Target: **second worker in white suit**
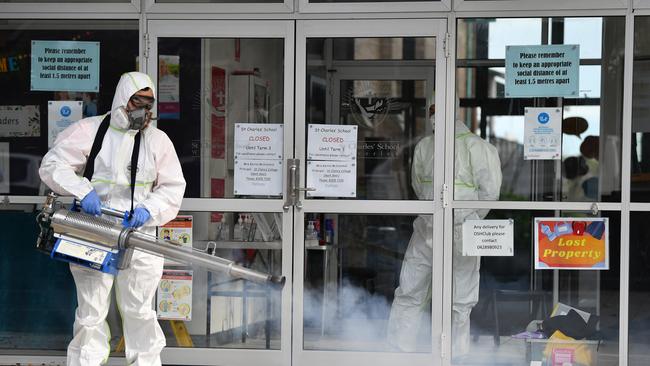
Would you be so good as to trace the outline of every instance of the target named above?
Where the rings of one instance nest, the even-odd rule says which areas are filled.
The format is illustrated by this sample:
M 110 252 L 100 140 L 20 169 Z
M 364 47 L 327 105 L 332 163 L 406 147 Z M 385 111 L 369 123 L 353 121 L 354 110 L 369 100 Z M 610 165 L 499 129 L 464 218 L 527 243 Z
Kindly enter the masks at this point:
M 417 217 L 413 224 L 413 232 L 403 260 L 399 283 L 390 312 L 387 337 L 390 345 L 400 351 L 407 352 L 415 352 L 418 342 L 418 335 L 424 312 L 431 299 L 432 249 L 432 219 L 431 215 L 422 215 Z M 455 134 L 454 181 L 454 199 L 459 200 L 498 200 L 502 178 L 500 162 L 496 148 L 470 131 L 462 122 L 457 121 Z M 472 309 L 479 299 L 479 284 L 480 257 L 462 256 L 462 223 L 466 220 L 485 218 L 489 210 L 458 209 L 454 213 L 453 246 L 452 353 L 455 357 L 469 352 L 470 334 L 469 318 Z M 416 146 L 411 170 L 412 186 L 419 199 L 430 200 L 435 198 L 433 184 L 434 135 L 423 138 Z

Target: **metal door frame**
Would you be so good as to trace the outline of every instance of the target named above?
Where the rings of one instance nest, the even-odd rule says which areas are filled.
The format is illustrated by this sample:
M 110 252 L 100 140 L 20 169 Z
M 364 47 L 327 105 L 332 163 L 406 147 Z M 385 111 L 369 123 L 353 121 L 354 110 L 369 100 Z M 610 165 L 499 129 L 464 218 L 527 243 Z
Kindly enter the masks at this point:
M 283 211 L 283 199 L 233 199 L 185 198 L 181 210 L 185 211 L 254 212 L 275 212 L 283 214 L 282 245 L 282 274 L 287 278 L 287 283 L 282 292 L 281 317 L 281 344 L 279 350 L 206 348 L 164 348 L 162 355 L 163 362 L 173 364 L 202 365 L 212 365 L 217 359 L 221 364 L 238 365 L 250 365 L 261 364 L 278 366 L 291 364 L 291 287 L 292 279 L 291 266 L 292 244 L 291 240 L 292 210 Z M 146 70 L 153 80 L 157 80 L 158 66 L 158 39 L 166 37 L 183 38 L 284 38 L 284 86 L 283 90 L 284 150 L 284 159 L 290 159 L 293 155 L 293 136 L 294 34 L 294 22 L 283 20 L 251 21 L 237 20 L 148 20 L 145 55 L 149 55 L 146 60 Z M 282 178 L 286 180 L 286 171 Z
M 370 363 L 377 366 L 401 364 L 418 365 L 437 365 L 442 363 L 444 346 L 441 348 L 443 307 L 442 248 L 443 229 L 442 200 L 427 201 L 361 200 L 306 200 L 303 191 L 299 197 L 303 204 L 301 208 L 296 208 L 294 219 L 294 297 L 292 357 L 295 365 L 329 366 L 333 364 L 344 366 Z M 313 212 L 324 213 L 336 213 L 375 214 L 379 213 L 400 214 L 433 214 L 434 227 L 441 229 L 433 232 L 434 243 L 441 243 L 434 246 L 432 277 L 433 300 L 432 305 L 432 353 L 363 352 L 343 351 L 315 351 L 303 349 L 303 340 L 304 250 L 304 214 Z M 436 37 L 436 49 L 435 90 L 441 91 L 435 94 L 436 116 L 441 121 L 445 113 L 446 55 L 444 46 L 446 38 L 447 24 L 446 19 L 412 19 L 407 22 L 387 19 L 372 20 L 297 20 L 296 50 L 296 94 L 295 155 L 302 163 L 299 180 L 301 187 L 305 187 L 306 177 L 304 166 L 306 153 L 305 134 L 306 87 L 303 81 L 306 77 L 306 42 L 309 37 Z M 444 157 L 444 125 L 436 125 L 435 172 L 442 172 Z M 434 179 L 434 190 L 442 192 L 443 174 L 435 174 Z

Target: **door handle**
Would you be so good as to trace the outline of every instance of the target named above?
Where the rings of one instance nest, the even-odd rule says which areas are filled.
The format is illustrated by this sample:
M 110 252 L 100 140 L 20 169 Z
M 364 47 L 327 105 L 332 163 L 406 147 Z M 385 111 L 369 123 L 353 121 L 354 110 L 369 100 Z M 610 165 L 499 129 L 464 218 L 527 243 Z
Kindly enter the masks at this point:
M 297 191 L 303 191 L 305 192 L 316 191 L 316 188 L 306 187 L 307 188 L 296 187 L 298 188 L 293 188 Z
M 298 186 L 300 177 L 300 159 L 287 159 L 287 182 L 286 191 L 287 193 L 284 205 L 283 206 L 284 211 L 288 211 L 292 206 L 297 207 L 298 209 L 302 208 L 302 204 L 299 199 L 299 192 L 305 192 L 316 191 L 316 189 L 309 187 L 303 188 Z

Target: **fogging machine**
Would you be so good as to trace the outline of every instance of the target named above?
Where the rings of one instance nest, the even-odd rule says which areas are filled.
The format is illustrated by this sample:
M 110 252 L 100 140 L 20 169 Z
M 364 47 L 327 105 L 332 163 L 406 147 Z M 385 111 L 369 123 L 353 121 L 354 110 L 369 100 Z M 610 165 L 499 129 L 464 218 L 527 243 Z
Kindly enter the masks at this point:
M 120 223 L 63 208 L 57 200 L 57 195 L 50 192 L 36 220 L 40 228 L 36 248 L 55 259 L 76 264 L 107 273 L 116 274 L 119 270 L 128 268 L 132 254 L 135 249 L 177 261 L 198 266 L 213 271 L 224 272 L 233 277 L 282 288 L 286 277 L 267 274 L 238 265 L 233 261 L 194 249 L 190 251 L 173 241 L 158 238 L 130 228 L 124 228 Z M 122 218 L 123 212 L 102 207 L 102 214 Z

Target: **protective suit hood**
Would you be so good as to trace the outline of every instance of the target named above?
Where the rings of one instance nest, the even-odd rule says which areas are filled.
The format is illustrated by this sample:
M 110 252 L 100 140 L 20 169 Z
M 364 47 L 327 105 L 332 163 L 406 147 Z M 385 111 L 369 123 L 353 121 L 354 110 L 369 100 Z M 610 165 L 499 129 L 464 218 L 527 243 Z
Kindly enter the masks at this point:
M 455 136 L 463 135 L 467 133 L 471 133 L 471 132 L 467 126 L 461 121 L 460 120 L 456 120 L 455 123 Z
M 156 92 L 154 84 L 150 77 L 146 74 L 139 72 L 129 72 L 122 75 L 117 85 L 112 104 L 111 111 L 111 126 L 120 129 L 125 129 L 124 121 L 119 111 L 120 107 L 126 107 L 130 98 L 138 91 L 147 87 L 152 89 L 154 97 L 156 96 Z

